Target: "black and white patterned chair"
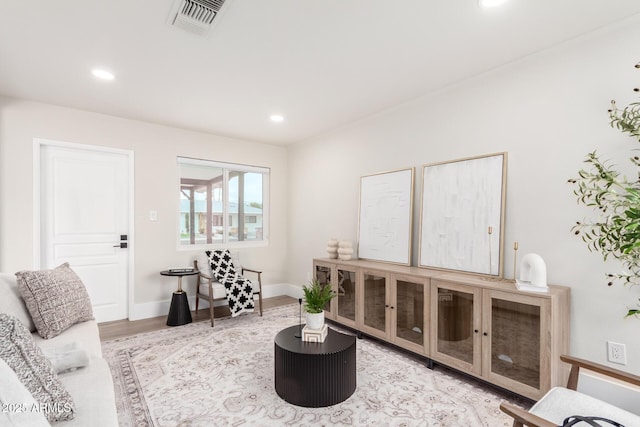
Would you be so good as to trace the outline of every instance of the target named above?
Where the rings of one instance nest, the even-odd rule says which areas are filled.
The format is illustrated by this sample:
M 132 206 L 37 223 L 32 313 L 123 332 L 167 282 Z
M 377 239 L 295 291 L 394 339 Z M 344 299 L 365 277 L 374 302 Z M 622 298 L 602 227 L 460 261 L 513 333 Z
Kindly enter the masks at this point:
M 199 254 L 194 262 L 194 267 L 198 270 L 195 307 L 197 316 L 200 298 L 205 299 L 209 304 L 209 311 L 211 326 L 214 327 L 214 301 L 228 300 L 225 286 L 222 282 L 225 278 L 236 277 L 245 284 L 245 298 L 248 294 L 254 302 L 257 295 L 260 316 L 262 316 L 262 290 L 261 277 L 262 271 L 246 268 L 242 266 L 236 266 L 229 250 L 217 250 L 215 251 L 207 251 Z M 257 284 L 255 280 L 249 280 L 244 277 L 245 272 L 254 273 L 257 277 Z M 229 305 L 236 304 L 235 298 L 233 295 Z

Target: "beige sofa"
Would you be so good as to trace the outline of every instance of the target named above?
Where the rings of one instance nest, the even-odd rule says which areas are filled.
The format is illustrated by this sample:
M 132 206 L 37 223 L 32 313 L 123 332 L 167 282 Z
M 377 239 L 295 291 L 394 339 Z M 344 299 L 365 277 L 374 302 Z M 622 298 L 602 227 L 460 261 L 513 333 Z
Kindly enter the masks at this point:
M 102 354 L 98 327 L 94 319 L 74 324 L 60 334 L 50 339 L 43 339 L 37 332 L 33 321 L 19 292 L 15 275 L 0 273 L 0 313 L 5 313 L 18 319 L 28 328 L 36 344 L 48 356 L 63 348 L 71 346 L 82 350 L 82 359 L 85 366 L 58 373 L 58 378 L 73 400 L 75 409 L 73 419 L 54 422 L 53 426 L 118 426 L 114 389 L 110 369 Z M 29 414 L 5 413 L 14 417 L 8 421 L 0 417 L 0 425 L 42 425 L 32 421 L 26 421 Z M 2 383 L 9 380 L 3 375 L 0 379 L 0 389 L 7 389 L 8 385 Z M 13 409 L 29 409 L 24 406 L 17 406 Z

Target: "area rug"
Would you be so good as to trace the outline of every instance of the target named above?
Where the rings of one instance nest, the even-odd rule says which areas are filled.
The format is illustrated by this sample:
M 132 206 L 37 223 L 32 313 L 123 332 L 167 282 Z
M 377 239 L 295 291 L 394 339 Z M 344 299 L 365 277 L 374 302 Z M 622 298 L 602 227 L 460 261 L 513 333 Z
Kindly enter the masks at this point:
M 305 408 L 288 404 L 277 395 L 274 388 L 274 337 L 280 330 L 298 323 L 298 304 L 266 310 L 263 317 L 253 314 L 218 320 L 213 329 L 208 322 L 200 322 L 103 342 L 103 352 L 110 365 L 115 385 L 119 422 L 121 427 L 155 426 L 433 426 L 487 427 L 511 426 L 512 421 L 498 409 L 500 402 L 507 399 L 495 390 L 467 377 L 438 368 L 429 370 L 424 361 L 369 339 L 357 339 L 357 389 L 351 397 L 342 403 L 324 408 Z

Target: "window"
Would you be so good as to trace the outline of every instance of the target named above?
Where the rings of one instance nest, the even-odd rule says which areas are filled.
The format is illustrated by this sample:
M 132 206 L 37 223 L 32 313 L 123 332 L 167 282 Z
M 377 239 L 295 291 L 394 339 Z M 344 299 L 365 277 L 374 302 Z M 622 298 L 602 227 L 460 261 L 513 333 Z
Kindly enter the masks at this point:
M 237 246 L 267 243 L 269 172 L 268 168 L 177 157 L 180 173 L 179 204 L 179 246 L 210 245 Z

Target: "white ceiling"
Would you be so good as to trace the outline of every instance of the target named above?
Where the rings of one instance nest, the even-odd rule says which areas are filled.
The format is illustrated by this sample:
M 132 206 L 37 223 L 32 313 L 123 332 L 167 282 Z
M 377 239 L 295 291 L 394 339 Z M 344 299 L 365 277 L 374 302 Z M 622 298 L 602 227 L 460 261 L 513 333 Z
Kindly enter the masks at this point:
M 227 0 L 220 17 L 207 37 L 199 37 L 167 24 L 177 0 L 0 0 L 0 94 L 200 131 L 275 144 L 286 144 L 304 140 L 403 102 L 640 13 L 640 0 L 511 0 L 500 8 L 480 9 L 474 0 Z M 110 68 L 117 76 L 111 83 L 97 81 L 89 72 L 94 67 Z M 282 113 L 286 120 L 278 125 L 269 121 L 269 114 Z

